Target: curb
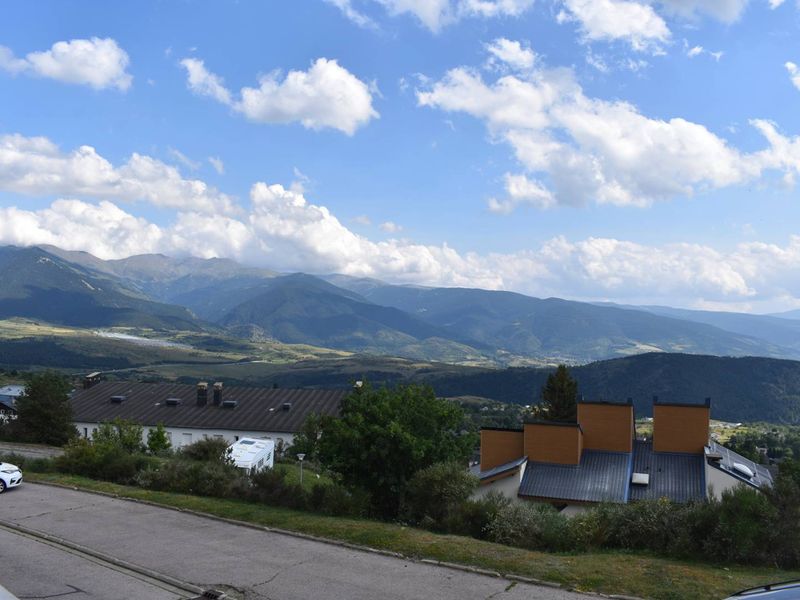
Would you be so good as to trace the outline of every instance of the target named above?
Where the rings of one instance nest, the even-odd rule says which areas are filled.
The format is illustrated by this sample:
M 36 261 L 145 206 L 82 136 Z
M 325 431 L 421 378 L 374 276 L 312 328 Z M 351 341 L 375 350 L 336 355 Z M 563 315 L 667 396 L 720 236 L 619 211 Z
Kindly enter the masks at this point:
M 137 573 L 175 588 L 200 596 L 206 591 L 204 588 L 185 582 L 159 572 L 106 554 L 70 541 L 60 537 L 23 526 L 16 523 L 0 519 L 0 527 L 10 530 L 28 537 L 43 540 L 50 543 L 70 549 L 132 572 Z
M 432 559 L 414 557 L 395 552 L 289 530 L 261 525 L 188 509 L 174 507 L 147 500 L 134 498 L 112 493 L 86 489 L 60 483 L 39 481 L 28 481 L 30 483 L 93 494 L 192 515 L 202 518 L 265 532 L 273 533 L 310 541 L 318 542 L 347 549 L 400 559 L 411 562 L 446 568 L 452 570 L 538 586 L 565 590 L 590 596 L 620 600 L 645 600 L 637 597 L 621 595 L 611 595 L 594 592 L 587 592 L 568 587 L 558 583 L 512 574 L 493 571 L 477 567 Z

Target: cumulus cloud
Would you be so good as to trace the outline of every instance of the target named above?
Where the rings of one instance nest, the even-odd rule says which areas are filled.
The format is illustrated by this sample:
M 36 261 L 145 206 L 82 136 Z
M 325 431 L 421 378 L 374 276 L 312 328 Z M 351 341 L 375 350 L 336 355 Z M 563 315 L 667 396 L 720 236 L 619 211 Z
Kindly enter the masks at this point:
M 581 205 L 590 201 L 619 205 L 647 206 L 653 202 L 744 183 L 760 177 L 764 169 L 781 170 L 789 179 L 798 172 L 797 141 L 778 133 L 773 125 L 764 121 L 752 121 L 770 145 L 763 151 L 745 154 L 702 125 L 677 117 L 666 120 L 649 118 L 630 103 L 587 97 L 570 70 L 538 67 L 526 75 L 505 75 L 488 84 L 477 70 L 459 66 L 447 72 L 443 78 L 417 91 L 418 105 L 450 112 L 462 112 L 484 121 L 493 139 L 508 143 L 526 172 L 524 177 L 506 177 L 507 200 L 490 200 L 490 209 L 506 212 L 523 203 L 545 208 L 554 204 Z
M 111 38 L 102 39 L 95 37 L 89 39 L 78 39 L 55 42 L 49 50 L 29 53 L 23 58 L 17 58 L 9 48 L 0 45 L 0 69 L 13 73 L 24 73 L 52 79 L 67 83 L 87 85 L 95 89 L 115 88 L 121 91 L 127 90 L 132 82 L 132 77 L 127 71 L 129 60 L 128 54 Z
M 339 65 L 337 61 L 324 58 L 317 59 L 307 71 L 290 71 L 283 79 L 278 71 L 260 77 L 258 87 L 245 87 L 240 90 L 240 99 L 235 99 L 220 77 L 207 70 L 202 60 L 187 58 L 179 63 L 187 70 L 187 86 L 196 94 L 210 97 L 228 106 L 254 122 L 282 124 L 299 122 L 308 129 L 317 130 L 327 128 L 337 129 L 349 135 L 379 116 L 372 105 L 372 88 Z
M 152 252 L 207 257 L 228 257 L 252 264 L 280 269 L 322 273 L 335 272 L 425 285 L 466 286 L 513 290 L 540 296 L 558 295 L 588 300 L 613 299 L 641 302 L 675 303 L 692 299 L 697 305 L 747 304 L 751 306 L 800 298 L 800 236 L 792 236 L 784 246 L 748 241 L 724 252 L 702 244 L 681 243 L 649 245 L 610 238 L 571 240 L 559 235 L 529 250 L 507 253 L 460 252 L 446 245 L 424 245 L 397 239 L 375 242 L 348 229 L 324 206 L 311 203 L 301 194 L 276 184 L 256 183 L 250 191 L 252 210 L 241 217 L 223 217 L 180 211 L 172 223 L 161 227 L 129 213 L 107 200 L 93 204 L 78 200 L 59 199 L 43 210 L 25 210 L 13 207 L 0 209 L 0 243 L 21 245 L 52 244 L 71 250 L 85 250 L 107 259 Z
M 622 40 L 628 42 L 633 49 L 640 51 L 648 50 L 658 52 L 663 44 L 669 40 L 670 32 L 666 23 L 649 5 L 627 0 L 564 0 L 564 9 L 557 15 L 560 23 L 572 21 L 578 23 L 582 34 L 587 41 L 611 41 Z
M 217 212 L 228 213 L 235 211 L 235 204 L 232 198 L 199 180 L 183 178 L 177 169 L 151 157 L 135 153 L 123 164 L 115 166 L 90 146 L 84 145 L 64 154 L 52 141 L 44 137 L 30 137 L 14 134 L 0 136 L 0 190 L 29 195 L 47 196 L 54 195 L 83 196 L 130 201 L 143 200 L 159 206 L 213 213 Z
M 792 62 L 786 62 L 785 67 L 790 76 L 790 79 L 793 85 L 800 91 L 800 70 L 796 64 Z
M 535 53 L 528 47 L 523 45 L 518 41 L 514 41 L 504 38 L 498 38 L 491 43 L 486 45 L 486 49 L 490 55 L 489 62 L 489 67 L 500 68 L 507 66 L 513 69 L 525 71 L 531 69 L 534 65 L 536 58 Z

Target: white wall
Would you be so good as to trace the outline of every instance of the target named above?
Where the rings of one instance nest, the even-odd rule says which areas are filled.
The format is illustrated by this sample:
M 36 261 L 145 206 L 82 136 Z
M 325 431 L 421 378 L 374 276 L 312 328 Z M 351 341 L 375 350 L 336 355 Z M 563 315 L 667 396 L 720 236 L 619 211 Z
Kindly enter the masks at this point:
M 724 491 L 728 490 L 740 485 L 746 485 L 742 481 L 731 475 L 716 468 L 709 465 L 706 460 L 705 469 L 705 475 L 707 491 L 707 498 L 712 498 L 720 499 Z
M 510 498 L 516 501 L 522 501 L 518 496 L 519 487 L 523 477 L 527 463 L 524 463 L 520 466 L 518 471 L 510 476 L 499 479 L 485 485 L 480 485 L 472 495 L 472 499 L 480 499 L 484 497 L 491 491 L 497 491 Z
M 246 437 L 271 439 L 276 442 L 276 450 L 281 440 L 285 449 L 293 443 L 294 434 L 281 432 L 270 432 L 246 430 L 233 430 L 165 427 L 167 434 L 170 439 L 173 449 L 177 449 L 184 445 L 188 445 L 204 438 L 220 437 L 229 443 L 233 443 L 236 439 Z M 100 424 L 94 423 L 74 422 L 81 436 L 91 439 L 94 432 Z M 147 434 L 150 429 L 155 429 L 155 427 L 143 427 L 143 443 L 147 444 Z

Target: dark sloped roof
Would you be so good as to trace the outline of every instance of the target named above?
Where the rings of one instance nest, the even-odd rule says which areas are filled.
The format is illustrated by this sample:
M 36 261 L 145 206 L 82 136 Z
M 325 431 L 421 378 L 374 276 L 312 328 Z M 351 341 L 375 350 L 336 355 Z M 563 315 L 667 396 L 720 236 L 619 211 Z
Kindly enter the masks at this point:
M 79 390 L 74 393 L 72 400 L 75 421 L 93 423 L 110 421 L 116 418 L 130 420 L 146 426 L 154 426 L 160 422 L 169 427 L 177 427 L 294 433 L 299 431 L 308 414 L 338 415 L 341 401 L 350 392 L 346 390 L 269 389 L 262 388 L 224 387 L 223 400 L 237 400 L 236 408 L 224 408 L 212 405 L 213 389 L 208 390 L 207 406 L 196 406 L 197 391 L 194 385 L 159 383 L 101 382 L 86 390 Z M 176 406 L 165 405 L 166 398 L 179 398 L 181 403 Z M 119 403 L 110 402 L 110 396 L 125 396 L 125 400 Z M 292 403 L 289 410 L 283 410 L 283 403 Z
M 633 472 L 649 474 L 649 485 L 630 484 L 630 501 L 665 498 L 677 502 L 687 502 L 691 500 L 701 500 L 705 498 L 704 455 L 679 453 L 653 452 L 652 443 L 636 440 L 634 448 L 634 457 Z
M 564 465 L 529 461 L 519 489 L 519 495 L 558 500 L 588 502 L 625 502 L 629 475 L 631 455 L 627 453 L 584 450 L 579 465 Z
M 517 468 L 527 460 L 527 457 L 523 457 L 492 468 L 485 471 L 479 471 L 476 475 L 482 480 L 487 479 L 492 477 Z
M 759 489 L 766 486 L 772 486 L 773 482 L 773 477 L 769 470 L 764 466 L 756 463 L 740 455 L 716 442 L 712 441 L 708 447 L 708 453 L 713 455 L 716 454 L 723 456 L 721 460 L 708 460 L 709 465 L 725 472 L 737 479 Z M 734 469 L 734 463 L 739 463 L 748 467 L 754 474 L 753 478 L 749 478 Z

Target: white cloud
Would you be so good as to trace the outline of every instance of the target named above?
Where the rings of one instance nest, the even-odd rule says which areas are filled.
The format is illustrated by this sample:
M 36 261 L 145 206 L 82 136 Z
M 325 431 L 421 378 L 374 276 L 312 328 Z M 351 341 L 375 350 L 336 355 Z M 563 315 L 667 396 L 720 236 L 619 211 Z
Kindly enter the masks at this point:
M 536 55 L 529 47 L 525 47 L 518 41 L 514 41 L 504 38 L 498 38 L 491 43 L 485 46 L 490 55 L 489 62 L 490 66 L 497 66 L 498 62 L 514 69 L 523 71 L 531 69 L 534 65 L 536 59 Z
M 731 23 L 738 20 L 748 4 L 750 0 L 659 0 L 658 2 L 666 13 L 672 15 L 695 20 L 702 13 L 725 23 Z M 772 0 L 769 1 L 772 6 Z
M 505 178 L 505 186 L 508 197 L 500 200 L 494 198 L 490 199 L 488 206 L 491 211 L 499 213 L 511 213 L 518 205 L 527 204 L 540 209 L 548 209 L 555 205 L 556 201 L 551 192 L 539 182 L 528 179 L 525 175 L 514 175 L 506 173 Z
M 102 39 L 94 37 L 90 39 L 78 39 L 55 42 L 49 50 L 29 53 L 25 58 L 16 58 L 10 49 L 0 46 L 0 68 L 13 73 L 27 73 L 68 83 L 87 85 L 96 89 L 116 88 L 122 91 L 128 90 L 133 78 L 127 71 L 129 60 L 128 54 L 111 38 Z
M 187 168 L 193 171 L 199 169 L 201 163 L 197 161 L 194 161 L 178 150 L 170 147 L 167 152 L 176 160 Z
M 800 70 L 796 64 L 792 62 L 786 62 L 785 67 L 789 74 L 792 84 L 800 91 Z
M 684 46 L 686 53 L 687 57 L 692 58 L 705 54 L 710 56 L 715 59 L 718 63 L 724 53 L 723 51 L 719 51 L 713 52 L 706 49 L 702 45 L 697 45 L 690 47 L 687 41 L 684 39 Z
M 358 215 L 352 219 L 353 221 L 354 222 L 360 225 L 365 226 L 371 226 L 372 222 L 368 215 Z
M 502 254 L 459 252 L 447 245 L 423 245 L 397 239 L 375 242 L 348 229 L 326 207 L 309 203 L 303 195 L 278 185 L 255 184 L 251 190 L 252 211 L 240 218 L 206 215 L 190 211 L 180 212 L 172 223 L 161 227 L 128 213 L 106 200 L 93 204 L 78 200 L 58 200 L 42 210 L 25 210 L 13 207 L 0 209 L 0 244 L 52 244 L 71 250 L 85 250 L 107 259 L 151 252 L 208 257 L 230 257 L 249 264 L 320 273 L 334 272 L 428 285 L 465 286 L 514 290 L 539 296 L 555 295 L 588 300 L 616 299 L 620 301 L 702 305 L 800 303 L 800 236 L 792 236 L 784 246 L 759 242 L 746 242 L 724 252 L 705 245 L 684 243 L 650 245 L 610 238 L 590 238 L 573 241 L 559 235 L 527 250 Z
M 463 112 L 484 121 L 493 139 L 508 143 L 526 172 L 525 177 L 506 179 L 508 199 L 490 201 L 490 209 L 506 212 L 521 204 L 548 207 L 554 203 L 580 205 L 590 201 L 620 205 L 645 206 L 653 202 L 744 183 L 759 178 L 765 169 L 780 170 L 789 179 L 797 173 L 800 143 L 779 134 L 770 123 L 755 120 L 753 124 L 764 136 L 770 146 L 761 152 L 744 154 L 702 125 L 677 117 L 666 120 L 649 118 L 629 103 L 587 97 L 570 70 L 537 68 L 525 75 L 505 75 L 488 84 L 477 71 L 464 67 L 451 69 L 441 80 L 417 91 L 418 105 L 450 112 Z M 529 174 L 535 175 L 535 182 L 531 184 Z
M 290 71 L 282 80 L 278 71 L 262 76 L 257 88 L 245 87 L 240 90 L 240 99 L 236 100 L 221 78 L 207 70 L 201 60 L 188 58 L 181 61 L 181 65 L 187 70 L 189 88 L 197 94 L 211 97 L 243 114 L 249 119 L 256 122 L 285 124 L 299 121 L 306 128 L 316 130 L 327 128 L 337 129 L 349 135 L 380 115 L 373 109 L 371 88 L 333 60 L 318 58 L 307 71 Z
M 403 226 L 391 221 L 387 221 L 380 224 L 379 227 L 384 232 L 392 234 L 393 233 L 398 233 L 403 230 Z
M 370 0 L 374 3 L 380 4 L 390 16 L 410 15 L 425 27 L 434 33 L 464 18 L 482 18 L 517 17 L 530 8 L 535 0 Z M 353 0 L 324 0 L 338 8 L 345 16 L 359 26 L 376 28 L 374 21 L 355 8 Z
M 558 14 L 559 22 L 573 21 L 577 22 L 584 37 L 589 41 L 610 41 L 623 40 L 628 42 L 634 50 L 660 52 L 660 47 L 670 39 L 670 32 L 665 22 L 651 6 L 634 1 L 624 0 L 564 0 L 565 11 Z
M 186 58 L 179 62 L 186 69 L 188 78 L 187 84 L 192 91 L 200 95 L 208 96 L 224 104 L 232 104 L 231 92 L 224 86 L 224 81 L 216 75 L 207 71 L 202 60 L 190 58 Z
M 352 0 L 325 0 L 325 2 L 334 6 L 339 9 L 346 18 L 360 27 L 370 29 L 377 29 L 377 24 L 368 16 L 354 8 L 352 4 Z
M 225 172 L 225 168 L 224 163 L 221 158 L 217 157 L 208 157 L 208 161 L 219 175 L 223 175 Z
M 65 154 L 49 139 L 42 137 L 29 137 L 16 134 L 0 136 L 0 190 L 38 196 L 61 195 L 117 199 L 127 201 L 143 200 L 159 206 L 207 212 L 235 212 L 234 200 L 200 180 L 184 179 L 176 168 L 148 156 L 135 153 L 123 165 L 115 166 L 90 146 L 85 145 Z

